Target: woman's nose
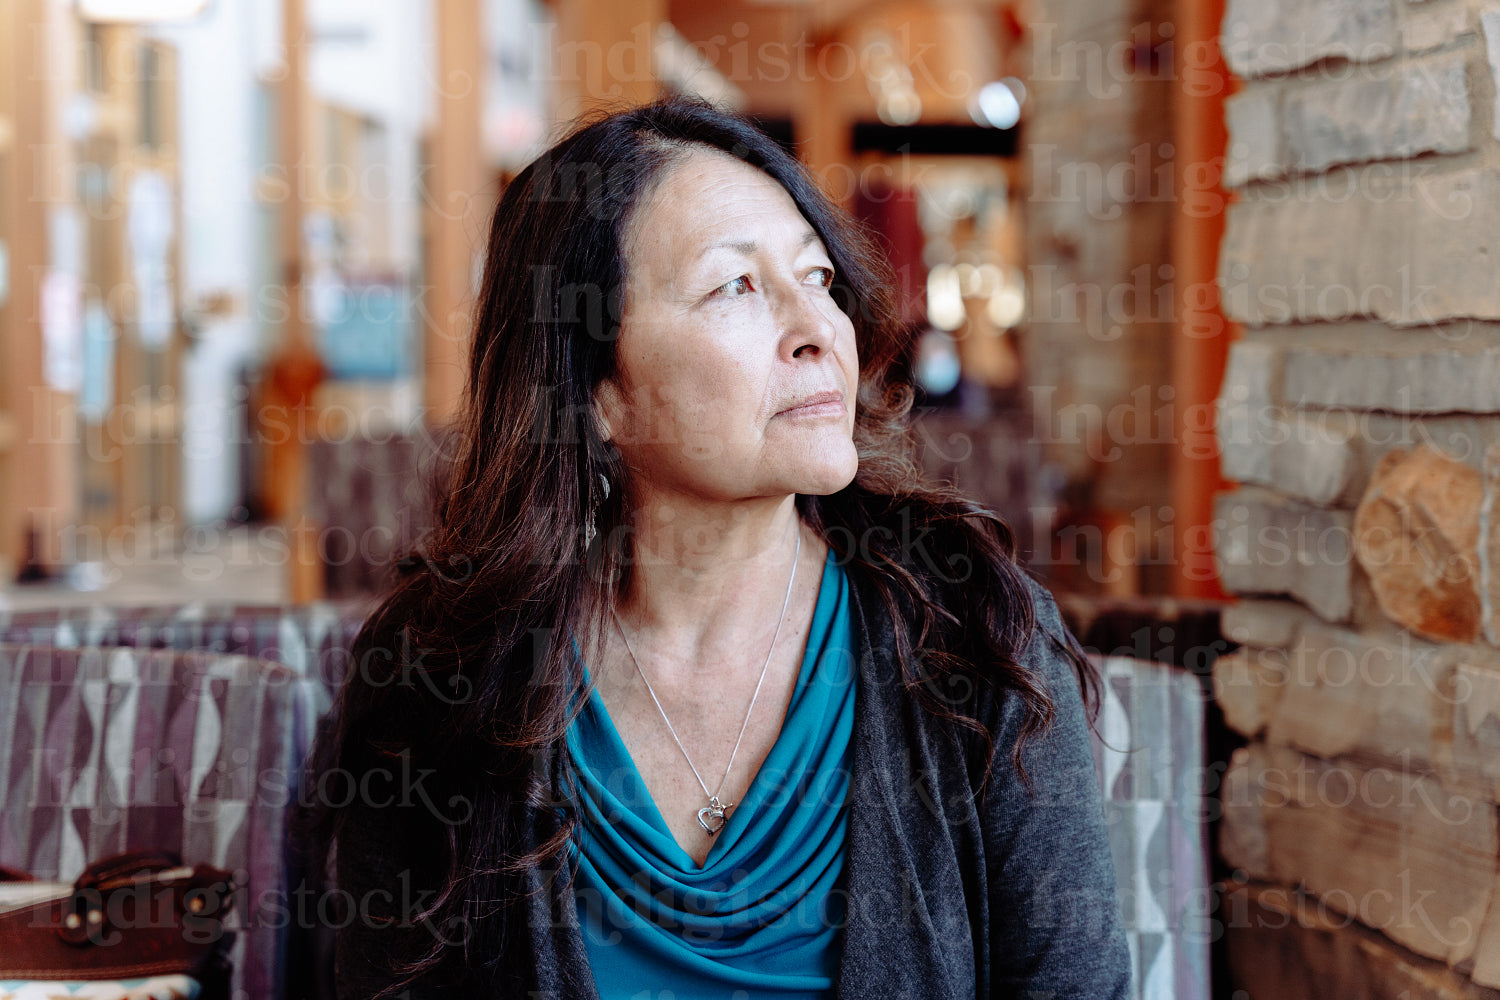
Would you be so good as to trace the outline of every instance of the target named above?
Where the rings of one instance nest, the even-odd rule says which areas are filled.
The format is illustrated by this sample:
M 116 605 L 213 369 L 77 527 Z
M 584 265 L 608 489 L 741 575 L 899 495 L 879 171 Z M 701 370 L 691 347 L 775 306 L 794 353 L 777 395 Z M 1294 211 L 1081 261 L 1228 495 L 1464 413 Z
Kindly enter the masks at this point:
M 816 297 L 821 293 L 798 284 L 778 297 L 776 317 L 780 330 L 782 352 L 788 359 L 807 358 L 815 359 L 834 345 L 835 329 L 825 310 L 830 306 Z

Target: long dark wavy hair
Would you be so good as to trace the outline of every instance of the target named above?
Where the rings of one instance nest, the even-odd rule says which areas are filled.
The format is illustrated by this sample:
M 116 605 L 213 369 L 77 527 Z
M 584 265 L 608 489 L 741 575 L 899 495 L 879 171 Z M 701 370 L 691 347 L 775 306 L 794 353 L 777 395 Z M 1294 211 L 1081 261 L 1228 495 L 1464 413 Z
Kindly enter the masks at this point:
M 423 801 L 389 842 L 404 870 L 423 872 L 432 891 L 421 915 L 426 926 L 466 928 L 461 941 L 443 941 L 424 929 L 404 941 L 389 940 L 389 993 L 450 965 L 503 991 L 508 949 L 519 948 L 523 874 L 563 855 L 576 822 L 541 763 L 559 748 L 581 688 L 569 635 L 605 635 L 611 605 L 632 586 L 629 533 L 634 487 L 620 453 L 602 438 L 592 402 L 600 382 L 615 373 L 626 268 L 622 247 L 633 212 L 676 161 L 693 149 L 715 149 L 760 169 L 784 187 L 822 241 L 837 271 L 832 293 L 856 330 L 860 369 L 854 436 L 859 458 L 856 479 L 834 495 L 796 497 L 797 510 L 848 572 L 866 580 L 893 621 L 903 686 L 934 715 L 980 734 L 996 767 L 993 733 L 961 710 L 976 682 L 992 683 L 1024 704 L 1024 725 L 1010 758 L 1028 788 L 1022 746 L 1050 726 L 1055 709 L 1043 685 L 1018 662 L 1037 625 L 1028 584 L 1014 560 L 1013 534 L 1000 517 L 921 475 L 912 457 L 909 386 L 886 384 L 903 344 L 888 266 L 868 236 L 822 193 L 806 169 L 750 122 L 703 103 L 676 97 L 593 120 L 559 142 L 513 179 L 494 212 L 475 317 L 465 396 L 439 495 L 435 529 L 412 557 L 355 644 L 353 668 L 319 737 L 305 783 L 326 790 L 331 773 L 353 779 L 397 762 L 426 777 Z M 301 818 L 317 867 L 325 870 L 331 845 L 393 827 L 356 801 L 314 795 Z M 1091 719 L 1098 712 L 1098 674 L 1071 652 Z M 550 808 L 560 817 L 537 843 L 522 843 L 528 817 Z M 939 559 L 914 559 L 908 540 L 916 533 Z M 430 815 L 461 802 L 463 823 Z

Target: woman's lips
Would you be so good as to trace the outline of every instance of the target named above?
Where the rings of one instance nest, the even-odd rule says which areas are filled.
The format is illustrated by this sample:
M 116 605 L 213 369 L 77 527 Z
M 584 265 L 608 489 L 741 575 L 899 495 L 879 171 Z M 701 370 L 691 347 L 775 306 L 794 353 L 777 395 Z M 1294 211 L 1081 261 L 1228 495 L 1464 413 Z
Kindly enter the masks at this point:
M 839 392 L 824 392 L 813 395 L 803 402 L 783 410 L 777 415 L 800 417 L 807 417 L 840 415 L 844 414 L 843 394 Z

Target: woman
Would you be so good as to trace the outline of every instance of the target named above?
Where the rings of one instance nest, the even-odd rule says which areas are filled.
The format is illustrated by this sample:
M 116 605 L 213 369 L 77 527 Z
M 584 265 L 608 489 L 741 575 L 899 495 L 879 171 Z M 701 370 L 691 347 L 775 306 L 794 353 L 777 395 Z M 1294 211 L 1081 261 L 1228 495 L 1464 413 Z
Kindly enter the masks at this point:
M 1129 966 L 1085 722 L 1098 685 L 1046 595 L 1015 567 L 1011 533 L 996 516 L 918 477 L 903 424 L 911 396 L 882 378 L 900 349 L 886 271 L 875 251 L 784 151 L 744 121 L 699 103 L 673 99 L 595 121 L 552 148 L 511 183 L 493 217 L 460 431 L 434 534 L 363 631 L 335 725 L 323 735 L 310 787 L 359 789 L 316 802 L 319 837 L 336 841 L 337 882 L 348 907 L 337 935 L 337 979 L 342 996 L 627 997 L 1121 997 L 1128 991 Z

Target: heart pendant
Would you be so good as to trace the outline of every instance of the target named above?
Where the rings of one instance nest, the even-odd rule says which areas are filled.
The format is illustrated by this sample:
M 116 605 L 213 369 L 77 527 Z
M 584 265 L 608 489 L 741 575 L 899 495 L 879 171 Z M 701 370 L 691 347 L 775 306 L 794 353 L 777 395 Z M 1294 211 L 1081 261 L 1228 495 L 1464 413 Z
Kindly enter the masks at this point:
M 708 806 L 703 807 L 698 810 L 697 817 L 700 824 L 711 836 L 717 833 L 723 828 L 725 821 L 725 807 L 720 805 L 715 797 Z M 709 819 L 716 821 L 714 825 L 710 825 Z

